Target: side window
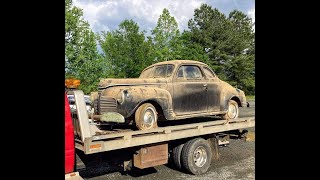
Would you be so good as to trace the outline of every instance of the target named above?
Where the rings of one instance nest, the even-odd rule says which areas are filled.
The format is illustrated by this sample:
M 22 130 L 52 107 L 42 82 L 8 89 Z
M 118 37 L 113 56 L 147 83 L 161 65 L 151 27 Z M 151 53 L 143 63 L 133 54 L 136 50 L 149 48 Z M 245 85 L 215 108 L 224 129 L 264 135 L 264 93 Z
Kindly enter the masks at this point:
M 182 66 L 179 68 L 177 76 L 179 77 L 183 77 L 189 79 L 197 79 L 202 78 L 202 74 L 200 68 L 196 66 L 188 65 L 184 65 L 186 66 Z
M 178 78 L 183 78 L 184 77 L 183 72 L 183 68 L 184 70 L 183 66 L 181 66 L 178 71 L 178 76 L 177 74 Z
M 214 73 L 207 67 L 203 67 L 204 73 L 205 74 L 207 78 L 211 79 L 215 77 Z

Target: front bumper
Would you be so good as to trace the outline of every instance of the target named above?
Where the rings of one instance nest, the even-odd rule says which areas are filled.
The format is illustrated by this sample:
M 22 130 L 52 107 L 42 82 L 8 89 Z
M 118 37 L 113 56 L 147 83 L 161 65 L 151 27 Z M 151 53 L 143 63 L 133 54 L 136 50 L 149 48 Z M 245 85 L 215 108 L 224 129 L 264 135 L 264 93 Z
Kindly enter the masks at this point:
M 93 115 L 93 119 L 95 120 L 99 120 L 105 122 L 121 123 L 124 123 L 125 121 L 125 117 L 120 114 L 116 112 L 107 112 L 100 115 Z

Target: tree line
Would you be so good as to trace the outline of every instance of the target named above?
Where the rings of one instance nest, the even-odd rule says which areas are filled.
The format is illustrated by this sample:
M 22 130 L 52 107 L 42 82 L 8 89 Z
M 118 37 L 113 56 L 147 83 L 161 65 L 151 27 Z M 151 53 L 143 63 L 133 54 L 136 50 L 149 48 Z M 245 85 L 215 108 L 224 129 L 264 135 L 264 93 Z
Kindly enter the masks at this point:
M 97 91 L 97 86 L 100 79 L 109 77 L 118 78 L 131 78 L 138 77 L 141 71 L 148 66 L 157 62 L 169 60 L 180 59 L 195 60 L 203 62 L 209 65 L 219 77 L 234 86 L 244 90 L 246 94 L 254 95 L 255 91 L 255 33 L 253 29 L 254 24 L 251 19 L 247 15 L 240 11 L 234 10 L 227 16 L 209 5 L 203 4 L 197 9 L 195 9 L 193 17 L 188 22 L 188 29 L 180 32 L 177 22 L 166 7 L 158 19 L 157 24 L 151 31 L 149 36 L 145 31 L 140 30 L 139 25 L 131 19 L 124 19 L 115 30 L 95 33 L 91 30 L 88 22 L 83 19 L 83 10 L 72 5 L 72 0 L 65 0 L 65 78 L 76 78 L 81 80 L 81 84 L 79 88 L 87 94 L 93 91 Z M 101 46 L 102 54 L 97 51 L 98 44 Z

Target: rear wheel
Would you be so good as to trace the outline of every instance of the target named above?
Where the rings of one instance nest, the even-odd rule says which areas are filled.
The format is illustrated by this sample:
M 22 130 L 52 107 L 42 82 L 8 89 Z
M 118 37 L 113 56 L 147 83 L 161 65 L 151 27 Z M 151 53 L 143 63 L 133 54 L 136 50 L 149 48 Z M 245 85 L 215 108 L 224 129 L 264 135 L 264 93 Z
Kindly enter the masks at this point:
M 177 168 L 177 169 L 181 170 L 182 169 L 181 160 L 181 155 L 184 144 L 181 144 L 177 145 L 177 146 L 173 148 L 172 153 L 173 157 L 173 161 L 174 163 Z
M 228 108 L 228 112 L 220 117 L 225 120 L 234 119 L 238 118 L 239 114 L 239 110 L 238 103 L 236 101 L 232 100 L 230 100 L 229 103 Z
M 157 112 L 155 108 L 152 104 L 148 103 L 144 103 L 146 104 L 143 104 L 136 110 L 135 115 L 135 120 L 137 128 L 141 130 L 145 130 L 152 129 L 158 127 L 157 124 Z
M 209 143 L 205 140 L 201 138 L 197 138 L 189 141 L 183 146 L 181 159 L 183 167 L 191 173 L 196 175 L 206 173 L 209 168 L 211 163 L 212 157 L 212 152 Z

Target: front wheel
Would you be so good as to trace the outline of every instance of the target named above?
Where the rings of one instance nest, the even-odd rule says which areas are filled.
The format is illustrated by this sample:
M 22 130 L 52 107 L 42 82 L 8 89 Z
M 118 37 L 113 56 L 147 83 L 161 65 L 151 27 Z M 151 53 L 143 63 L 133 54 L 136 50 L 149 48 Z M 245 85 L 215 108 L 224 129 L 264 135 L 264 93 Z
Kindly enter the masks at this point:
M 146 104 L 143 104 L 136 110 L 135 115 L 135 119 L 136 125 L 139 130 L 147 130 L 152 129 L 158 127 L 157 124 L 157 112 L 155 108 L 152 104 L 148 103 L 144 103 Z
M 239 114 L 239 108 L 237 102 L 233 100 L 230 100 L 229 103 L 228 108 L 228 112 L 220 117 L 224 120 L 234 119 L 238 118 Z

